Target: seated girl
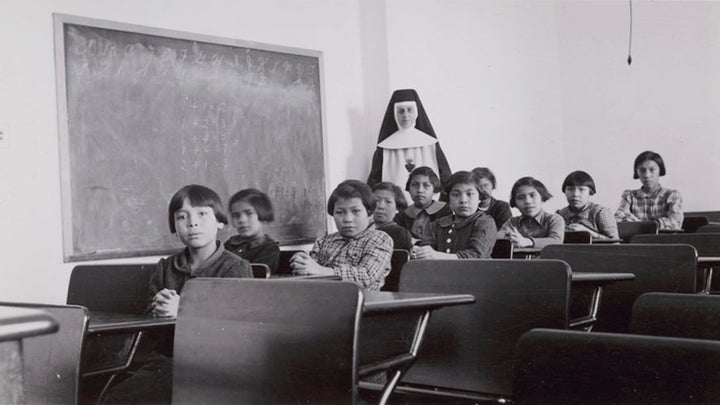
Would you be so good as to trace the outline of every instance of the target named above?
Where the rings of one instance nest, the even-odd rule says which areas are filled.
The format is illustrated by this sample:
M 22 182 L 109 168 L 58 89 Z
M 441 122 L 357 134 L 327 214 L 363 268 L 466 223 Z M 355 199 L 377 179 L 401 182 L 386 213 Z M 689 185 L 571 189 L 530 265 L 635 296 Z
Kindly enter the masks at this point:
M 217 234 L 228 222 L 219 197 L 212 189 L 198 185 L 189 185 L 182 188 L 172 197 L 168 208 L 170 232 L 177 235 L 185 247 L 182 251 L 159 261 L 150 279 L 148 292 L 150 299 L 149 311 L 156 317 L 176 317 L 183 288 L 188 280 L 199 277 L 238 278 L 252 278 L 251 264 L 239 257 L 226 251 L 223 245 L 217 238 Z M 139 403 L 170 404 L 172 395 L 172 336 L 160 329 L 154 333 L 143 334 L 143 344 L 153 349 L 144 359 L 141 366 L 128 377 L 113 387 L 103 402 L 107 404 L 128 404 Z M 218 297 L 208 297 L 208 299 L 218 299 Z
M 380 290 L 390 269 L 393 241 L 387 233 L 370 228 L 370 219 L 375 208 L 375 200 L 371 190 L 366 184 L 356 180 L 345 180 L 333 191 L 328 202 L 327 211 L 333 218 L 338 232 L 326 235 L 316 240 L 310 253 L 298 252 L 291 259 L 290 264 L 295 275 L 336 275 L 347 281 L 355 282 L 365 290 Z
M 638 155 L 634 163 L 633 178 L 641 181 L 642 185 L 640 189 L 634 190 L 626 190 L 622 193 L 620 205 L 615 213 L 615 219 L 619 222 L 628 221 L 654 221 L 658 223 L 659 229 L 681 229 L 683 221 L 682 197 L 679 191 L 663 188 L 659 182 L 659 177 L 664 176 L 666 171 L 663 159 L 659 154 L 651 151 L 645 151 Z
M 589 197 L 596 193 L 596 187 L 594 181 L 590 175 L 583 171 L 574 171 L 567 176 L 562 185 L 562 189 L 567 199 L 569 205 L 557 211 L 560 216 L 562 216 L 566 224 L 566 231 L 582 231 L 589 232 L 593 238 L 600 239 L 615 239 L 619 238 L 617 224 L 610 209 L 591 202 Z
M 511 208 L 507 202 L 495 199 L 492 195 L 493 190 L 496 188 L 496 179 L 493 173 L 490 169 L 483 167 L 477 167 L 471 171 L 479 177 L 479 179 L 481 188 L 485 191 L 485 197 L 481 196 L 479 207 L 480 210 L 485 212 L 491 216 L 494 220 L 497 228 L 500 229 L 505 222 L 512 217 Z
M 477 208 L 482 198 L 487 198 L 487 194 L 480 184 L 479 178 L 473 172 L 460 171 L 450 175 L 445 190 L 449 197 L 449 204 L 453 214 L 442 217 L 430 225 L 430 236 L 421 242 L 421 246 L 417 246 L 412 249 L 412 257 L 420 259 L 454 259 L 477 258 L 489 258 L 491 254 L 496 238 L 497 229 L 493 218 Z
M 219 197 L 212 189 L 198 185 L 189 185 L 180 189 L 171 199 L 168 210 L 170 232 L 177 235 L 185 247 L 182 251 L 165 259 L 161 259 L 150 279 L 149 294 L 151 298 L 151 311 L 156 316 L 176 317 L 178 311 L 179 295 L 186 281 L 195 277 L 252 277 L 252 272 L 248 262 L 226 251 L 222 243 L 216 239 L 218 233 L 228 222 Z
M 274 274 L 277 270 L 280 253 L 279 244 L 265 233 L 265 226 L 274 220 L 274 213 L 272 203 L 267 195 L 255 189 L 245 189 L 238 192 L 231 197 L 229 204 L 232 224 L 236 229 L 238 234 L 225 241 L 225 248 L 229 251 L 252 263 L 259 263 L 266 264 Z
M 411 235 L 409 231 L 395 223 L 394 219 L 399 210 L 403 210 L 407 208 L 407 203 L 403 191 L 396 185 L 390 182 L 381 182 L 372 187 L 376 205 L 373 215 L 373 222 L 376 229 L 386 232 L 393 239 L 394 249 L 399 249 L 410 250 L 413 244 Z
M 440 192 L 441 185 L 440 180 L 435 172 L 429 167 L 423 166 L 414 169 L 410 174 L 407 181 L 405 189 L 409 192 L 414 204 L 398 214 L 395 220 L 399 225 L 409 230 L 414 239 L 422 240 L 426 235 L 429 225 L 438 218 L 452 214 L 450 207 L 444 202 L 434 200 L 433 196 Z
M 534 247 L 540 249 L 549 244 L 563 244 L 565 224 L 563 218 L 556 214 L 548 213 L 543 210 L 543 203 L 552 197 L 546 187 L 539 181 L 531 177 L 523 177 L 514 183 L 511 192 L 510 206 L 518 208 L 522 215 L 511 218 L 505 223 L 498 233 L 498 238 L 509 238 L 515 247 Z

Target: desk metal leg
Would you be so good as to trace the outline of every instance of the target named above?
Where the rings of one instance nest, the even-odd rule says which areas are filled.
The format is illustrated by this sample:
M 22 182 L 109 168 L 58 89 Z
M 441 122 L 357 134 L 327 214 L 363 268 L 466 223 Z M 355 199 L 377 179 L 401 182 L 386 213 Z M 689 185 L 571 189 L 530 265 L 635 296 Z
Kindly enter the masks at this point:
M 131 338 L 129 350 L 125 358 L 123 363 L 115 366 L 89 371 L 82 374 L 83 377 L 90 377 L 105 374 L 110 374 L 110 375 L 99 392 L 94 402 L 98 404 L 102 403 L 102 401 L 107 392 L 117 377 L 129 368 L 135 357 L 139 345 L 142 339 L 143 331 L 139 331 L 134 333 Z
M 422 310 L 412 314 L 406 313 L 389 325 L 391 329 L 377 329 L 383 327 L 383 323 L 371 322 L 374 318 L 367 318 L 366 323 L 367 329 L 361 334 L 367 338 L 360 340 L 366 343 L 370 342 L 375 345 L 376 334 L 388 333 L 379 339 L 399 339 L 403 342 L 402 346 L 389 345 L 390 350 L 386 353 L 375 353 L 367 359 L 365 364 L 359 368 L 358 375 L 362 378 L 385 372 L 387 377 L 384 385 L 366 381 L 360 381 L 358 387 L 381 392 L 381 396 L 378 403 L 382 405 L 387 404 L 390 397 L 404 375 L 416 359 L 428 325 L 431 310 Z M 413 322 L 413 329 L 409 328 L 409 324 L 403 325 L 408 322 Z M 402 335 L 396 335 L 397 331 Z M 361 351 L 366 348 L 361 347 Z
M 709 266 L 704 268 L 703 275 L 704 286 L 702 291 L 700 292 L 706 294 L 710 294 L 713 274 L 713 266 Z
M 585 316 L 586 317 L 576 319 L 569 322 L 569 328 L 576 328 L 580 327 L 589 332 L 591 331 L 596 321 L 602 295 L 602 286 L 597 286 L 593 292 L 593 293 L 589 307 L 589 315 Z
M 393 370 L 393 376 L 388 381 L 383 390 L 382 396 L 379 402 L 380 405 L 386 405 L 390 396 L 405 373 L 415 361 L 429 321 L 431 310 L 427 310 L 420 316 L 410 348 L 410 354 L 411 358 Z

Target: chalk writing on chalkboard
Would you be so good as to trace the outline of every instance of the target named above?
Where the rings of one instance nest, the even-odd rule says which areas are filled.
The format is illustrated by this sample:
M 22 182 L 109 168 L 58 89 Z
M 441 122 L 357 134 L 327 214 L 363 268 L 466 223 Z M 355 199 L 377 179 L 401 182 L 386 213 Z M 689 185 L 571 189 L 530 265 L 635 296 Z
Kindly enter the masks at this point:
M 203 184 L 217 191 L 224 201 L 241 188 L 254 187 L 268 193 L 275 206 L 276 219 L 267 229 L 268 234 L 285 244 L 311 241 L 328 230 L 325 208 L 325 166 L 322 111 L 321 56 L 319 52 L 253 44 L 239 41 L 55 14 L 55 23 L 65 261 L 164 254 L 182 247 L 176 236 L 169 233 L 167 205 L 173 193 L 185 184 Z M 223 241 L 234 232 L 229 225 L 220 236 Z

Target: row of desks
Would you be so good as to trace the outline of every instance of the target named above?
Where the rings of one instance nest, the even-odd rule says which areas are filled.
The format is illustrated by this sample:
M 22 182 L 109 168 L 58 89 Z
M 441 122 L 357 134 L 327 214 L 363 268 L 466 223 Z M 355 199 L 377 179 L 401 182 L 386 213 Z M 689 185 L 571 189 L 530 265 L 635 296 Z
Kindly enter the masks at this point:
M 416 357 L 432 311 L 447 306 L 470 304 L 476 301 L 474 296 L 467 294 L 416 293 L 403 292 L 365 292 L 362 312 L 368 327 L 365 334 L 361 333 L 359 345 L 359 375 L 363 377 L 385 371 L 391 371 L 379 403 L 386 403 L 394 389 Z M 88 334 L 98 336 L 114 333 L 140 334 L 153 329 L 172 327 L 175 323 L 175 318 L 160 318 L 147 314 L 125 314 L 90 311 Z M 572 273 L 572 285 L 593 286 L 595 290 L 588 316 L 583 319 L 584 324 L 590 324 L 597 314 L 603 286 L 616 282 L 633 280 L 635 276 L 630 273 Z M 378 348 L 373 331 L 375 327 L 382 328 L 390 322 L 398 323 L 398 314 L 409 316 L 406 329 L 400 332 L 409 343 L 402 353 L 382 353 Z M 127 358 L 124 364 L 130 364 Z
M 421 309 L 434 309 L 449 305 L 460 305 L 474 302 L 474 298 L 470 295 L 394 292 L 365 292 L 365 300 L 363 308 L 363 315 L 373 315 Z M 117 331 L 131 331 L 171 325 L 175 325 L 175 318 L 165 318 L 155 317 L 151 314 L 124 314 L 104 312 L 90 311 L 90 318 L 88 333 L 112 332 Z M 599 287 L 621 281 L 635 280 L 635 275 L 631 273 L 572 273 L 572 283 L 578 285 L 591 285 Z
M 391 317 L 400 314 L 410 314 L 408 325 L 414 333 L 410 334 L 406 351 L 399 353 L 395 352 L 386 354 L 374 352 L 370 350 L 360 350 L 360 358 L 359 375 L 363 377 L 390 370 L 393 374 L 384 387 L 380 403 L 386 403 L 395 387 L 415 359 L 432 311 L 442 307 L 475 303 L 474 296 L 467 294 L 406 293 L 390 292 L 365 292 L 362 313 L 366 321 L 372 322 L 378 318 Z M 157 318 L 150 314 L 125 314 L 90 311 L 88 334 L 100 336 L 109 333 L 124 333 L 137 334 L 149 330 L 175 325 L 175 318 Z M 374 340 L 375 336 L 360 334 L 360 347 L 372 348 L 378 346 Z M 390 318 L 382 319 L 388 327 Z M 400 334 L 408 336 L 408 330 L 403 330 Z

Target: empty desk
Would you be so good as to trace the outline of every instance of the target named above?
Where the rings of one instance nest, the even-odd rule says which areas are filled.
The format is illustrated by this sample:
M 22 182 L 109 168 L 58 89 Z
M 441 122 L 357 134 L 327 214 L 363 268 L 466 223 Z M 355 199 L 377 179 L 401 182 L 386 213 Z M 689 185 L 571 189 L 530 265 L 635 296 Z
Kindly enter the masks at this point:
M 15 307 L 0 306 L 0 404 L 26 403 L 23 385 L 23 367 L 22 340 L 29 337 L 52 333 L 58 331 L 58 325 L 51 315 L 41 310 Z

